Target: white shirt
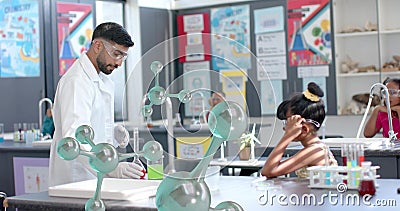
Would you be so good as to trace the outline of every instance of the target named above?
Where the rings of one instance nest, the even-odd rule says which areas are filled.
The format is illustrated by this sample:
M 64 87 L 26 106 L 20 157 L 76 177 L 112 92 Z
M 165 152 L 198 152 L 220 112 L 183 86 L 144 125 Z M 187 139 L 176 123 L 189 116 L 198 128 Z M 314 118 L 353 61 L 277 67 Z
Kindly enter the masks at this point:
M 81 155 L 77 158 L 71 161 L 64 160 L 59 157 L 57 153 L 57 146 L 60 140 L 65 137 L 71 137 L 75 138 L 75 132 L 76 128 L 82 125 L 90 125 L 94 130 L 94 144 L 106 142 L 113 144 L 114 113 L 114 83 L 105 74 L 101 73 L 98 74 L 94 66 L 89 59 L 85 52 L 80 57 L 60 80 L 57 87 L 53 109 L 53 115 L 55 127 L 55 131 L 50 153 L 49 186 L 57 185 L 97 178 L 96 174 L 89 164 L 89 158 Z

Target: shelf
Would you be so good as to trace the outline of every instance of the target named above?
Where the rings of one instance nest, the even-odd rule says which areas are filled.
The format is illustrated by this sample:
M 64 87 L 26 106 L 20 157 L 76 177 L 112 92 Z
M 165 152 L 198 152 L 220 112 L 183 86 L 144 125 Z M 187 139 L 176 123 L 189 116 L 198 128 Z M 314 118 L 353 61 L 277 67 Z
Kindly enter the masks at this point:
M 377 31 L 374 31 L 370 32 L 362 32 L 346 33 L 336 33 L 335 37 L 340 38 L 352 37 L 367 36 L 373 36 L 378 34 L 378 32 Z
M 375 76 L 379 76 L 380 72 L 365 72 L 361 73 L 341 73 L 337 74 L 337 77 L 345 78 L 346 77 L 362 77 Z M 393 71 L 389 72 L 381 72 L 382 75 L 396 75 L 400 74 L 400 71 Z
M 353 77 L 368 76 L 378 76 L 379 74 L 379 72 L 363 72 L 361 73 L 341 73 L 337 74 L 337 77 Z
M 400 33 L 400 29 L 396 29 L 398 30 L 384 30 L 380 31 L 380 34 L 395 34 Z

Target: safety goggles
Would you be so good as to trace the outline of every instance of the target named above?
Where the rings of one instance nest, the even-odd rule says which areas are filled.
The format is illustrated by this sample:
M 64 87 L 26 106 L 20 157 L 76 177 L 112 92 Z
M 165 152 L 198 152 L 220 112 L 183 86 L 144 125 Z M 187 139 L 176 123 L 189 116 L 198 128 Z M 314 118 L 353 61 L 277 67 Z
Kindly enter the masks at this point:
M 389 95 L 395 97 L 400 97 L 400 90 L 396 89 L 388 89 Z
M 110 43 L 104 40 L 101 40 L 107 52 L 110 56 L 111 57 L 116 60 L 120 60 L 125 61 L 127 57 L 128 53 L 124 51 L 120 50 L 116 47 Z
M 310 119 L 305 119 L 305 122 L 313 124 L 316 128 L 320 128 L 320 123 L 314 120 Z M 285 127 L 287 123 L 287 120 L 282 120 L 283 126 Z

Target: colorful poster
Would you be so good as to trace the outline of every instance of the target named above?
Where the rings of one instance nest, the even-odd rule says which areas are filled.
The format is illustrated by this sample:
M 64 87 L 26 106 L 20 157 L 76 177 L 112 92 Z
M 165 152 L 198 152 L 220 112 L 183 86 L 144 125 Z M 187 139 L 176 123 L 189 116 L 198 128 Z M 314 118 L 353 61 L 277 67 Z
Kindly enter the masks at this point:
M 79 58 L 80 54 L 88 49 L 91 43 L 91 37 L 93 30 L 93 22 L 92 5 L 88 4 L 73 3 L 57 2 L 57 6 L 58 38 L 59 60 L 59 76 L 63 75 L 67 71 L 77 58 Z
M 202 14 L 182 15 L 177 17 L 178 36 L 178 42 L 179 46 L 178 50 L 179 58 L 179 62 L 199 61 L 210 60 L 210 34 L 209 36 L 210 31 L 209 14 L 207 13 L 200 13 Z
M 212 9 L 211 12 L 211 32 L 213 35 L 211 39 L 212 50 L 212 69 L 217 70 L 235 70 L 239 69 L 246 70 L 251 68 L 250 36 L 250 22 L 249 5 L 242 5 L 240 6 L 236 6 Z
M 2 0 L 0 6 L 0 77 L 36 77 L 40 76 L 40 34 L 39 15 L 38 0 Z
M 44 158 L 22 157 L 13 157 L 14 180 L 15 188 L 15 195 L 22 195 L 28 193 L 33 193 L 40 192 L 48 190 L 48 186 L 49 158 Z
M 330 5 L 329 0 L 304 0 L 300 1 L 296 0 L 288 0 L 287 4 L 288 16 L 288 40 L 289 60 L 290 66 L 317 65 L 326 64 L 330 64 L 332 59 L 331 35 Z
M 284 8 L 281 6 L 276 6 L 278 7 L 273 7 L 269 8 L 261 9 L 254 10 L 254 23 L 255 27 L 254 32 L 256 34 L 270 32 L 283 31 L 284 29 Z

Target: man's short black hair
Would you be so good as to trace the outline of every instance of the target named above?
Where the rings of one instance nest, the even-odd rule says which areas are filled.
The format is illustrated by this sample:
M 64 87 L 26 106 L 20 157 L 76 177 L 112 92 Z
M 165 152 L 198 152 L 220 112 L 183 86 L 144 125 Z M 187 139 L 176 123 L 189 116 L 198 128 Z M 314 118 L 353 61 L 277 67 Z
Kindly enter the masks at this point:
M 125 29 L 120 25 L 116 23 L 112 22 L 108 22 L 100 24 L 96 27 L 93 33 L 92 40 L 92 41 L 97 38 L 102 38 L 106 40 L 107 41 L 111 41 L 120 45 L 122 45 L 126 47 L 131 47 L 135 44 L 134 43 L 131 38 L 131 37 Z

